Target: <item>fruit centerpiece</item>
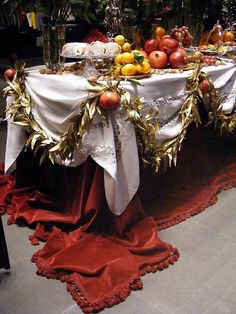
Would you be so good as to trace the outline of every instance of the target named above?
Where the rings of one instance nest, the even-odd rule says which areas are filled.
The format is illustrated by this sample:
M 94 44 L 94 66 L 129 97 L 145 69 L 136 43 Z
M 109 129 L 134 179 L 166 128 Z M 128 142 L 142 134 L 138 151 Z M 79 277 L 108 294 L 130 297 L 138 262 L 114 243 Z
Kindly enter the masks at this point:
M 174 69 L 181 69 L 185 67 L 187 62 L 187 56 L 185 50 L 181 47 L 180 43 L 177 39 L 172 37 L 169 35 L 165 35 L 160 39 L 157 35 L 155 39 L 151 38 L 145 41 L 144 45 L 144 49 L 147 53 L 150 64 L 153 69 L 163 69 L 169 66 Z
M 114 65 L 113 74 L 116 76 L 129 76 L 146 75 L 150 74 L 151 66 L 149 62 L 148 55 L 144 50 L 132 50 L 131 45 L 132 44 L 128 43 L 123 35 L 117 35 L 114 39 L 115 42 L 120 46 L 120 50 L 121 50 L 119 54 L 115 56 L 114 61 Z
M 98 57 L 92 65 L 99 71 L 97 76 L 100 80 L 113 78 L 118 79 L 128 78 L 129 79 L 139 79 L 147 77 L 154 73 L 160 74 L 169 73 L 178 73 L 184 70 L 193 69 L 196 62 L 206 66 L 213 66 L 224 63 L 219 61 L 215 55 L 204 54 L 204 46 L 194 47 L 191 46 L 193 37 L 190 33 L 188 26 L 174 26 L 168 34 L 163 27 L 159 26 L 154 28 L 152 37 L 145 40 L 142 47 L 136 48 L 128 42 L 124 35 L 118 34 L 113 39 L 109 38 L 97 28 L 92 28 L 88 33 L 81 43 L 71 43 L 71 47 L 74 51 L 73 45 L 78 45 L 77 50 L 79 51 L 86 45 L 86 49 L 93 50 L 92 54 L 105 50 L 109 47 L 110 50 L 114 44 L 118 48 L 113 52 L 109 58 L 109 62 L 104 62 L 106 57 L 99 59 Z M 61 68 L 58 72 L 60 75 L 64 72 L 73 72 L 78 75 L 83 75 L 85 62 L 79 61 L 71 66 L 67 67 L 61 71 Z M 229 30 L 222 33 L 223 44 L 227 44 L 230 39 L 232 44 L 235 36 Z M 40 71 L 49 74 L 54 74 L 56 71 L 49 72 L 45 70 Z M 224 46 L 218 46 L 218 52 Z M 217 46 L 212 45 L 212 49 Z
M 213 26 L 213 27 L 210 32 L 203 32 L 202 36 L 201 36 L 198 48 L 204 53 L 214 55 L 220 54 L 221 55 L 226 54 L 230 49 L 231 51 L 231 47 L 236 46 L 235 38 L 234 33 L 230 30 L 226 29 L 225 32 L 219 24 L 219 22 Z

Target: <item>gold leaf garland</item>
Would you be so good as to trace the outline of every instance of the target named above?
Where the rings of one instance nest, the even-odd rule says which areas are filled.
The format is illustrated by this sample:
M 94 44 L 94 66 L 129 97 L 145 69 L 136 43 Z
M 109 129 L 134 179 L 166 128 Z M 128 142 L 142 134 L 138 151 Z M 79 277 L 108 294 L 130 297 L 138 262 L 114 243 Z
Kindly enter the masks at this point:
M 5 88 L 4 92 L 5 96 L 12 96 L 15 98 L 6 110 L 7 118 L 11 118 L 11 122 L 23 127 L 30 133 L 26 143 L 26 147 L 30 147 L 36 153 L 41 150 L 40 164 L 47 156 L 53 164 L 58 156 L 63 160 L 67 159 L 72 160 L 75 149 L 80 147 L 84 134 L 90 130 L 93 120 L 97 114 L 100 118 L 108 123 L 106 110 L 102 109 L 99 105 L 99 96 L 105 91 L 116 91 L 121 97 L 121 106 L 129 121 L 133 122 L 142 139 L 143 154 L 147 152 L 149 143 L 154 137 L 158 127 L 157 122 L 153 122 L 153 115 L 150 109 L 143 118 L 141 112 L 143 105 L 142 101 L 139 97 L 134 101 L 134 105 L 131 104 L 129 94 L 123 89 L 118 87 L 120 82 L 115 82 L 109 81 L 106 86 L 100 82 L 96 82 L 89 80 L 91 87 L 87 89 L 89 95 L 80 105 L 81 108 L 80 113 L 73 118 L 67 131 L 60 135 L 60 141 L 56 141 L 49 136 L 36 122 L 31 112 L 33 104 L 30 96 L 25 89 L 24 78 L 26 74 L 24 70 L 24 64 L 20 67 L 16 67 L 17 73 L 13 82 L 8 81 L 9 86 Z
M 208 79 L 209 83 L 209 92 L 205 94 L 202 94 L 200 90 L 199 92 L 200 94 L 208 112 L 208 118 L 209 120 L 208 125 L 213 124 L 215 128 L 219 128 L 222 135 L 223 132 L 230 134 L 232 134 L 235 132 L 236 128 L 236 108 L 235 104 L 232 112 L 227 114 L 223 111 L 221 103 L 221 97 L 219 93 L 210 80 L 207 74 L 205 73 L 201 73 L 200 80 Z
M 25 64 L 19 61 L 15 65 L 16 73 L 14 78 L 12 82 L 7 79 L 8 86 L 4 90 L 4 97 L 13 97 L 13 101 L 11 103 L 6 109 L 6 118 L 11 120 L 11 122 L 24 128 L 29 134 L 27 141 L 25 146 L 31 148 L 36 153 L 39 149 L 43 148 L 42 154 L 40 160 L 40 164 L 47 155 L 53 163 L 54 160 L 53 155 L 49 153 L 49 149 L 55 145 L 56 145 L 55 141 L 38 125 L 33 116 L 31 110 L 33 105 L 32 100 L 30 96 L 25 89 L 24 79 L 27 74 L 24 68 Z
M 150 164 L 154 169 L 157 172 L 161 166 L 162 161 L 165 170 L 173 164 L 176 165 L 177 161 L 177 155 L 181 148 L 182 141 L 184 140 L 187 128 L 194 120 L 196 124 L 201 123 L 201 120 L 198 111 L 198 104 L 199 100 L 198 89 L 198 83 L 200 72 L 200 67 L 201 66 L 197 65 L 191 77 L 187 79 L 187 95 L 184 101 L 181 109 L 178 114 L 181 118 L 181 123 L 182 125 L 181 130 L 177 136 L 170 139 L 166 141 L 158 147 L 154 142 L 146 155 L 144 160 L 146 164 Z
M 93 94 L 89 96 L 80 104 L 81 108 L 81 112 L 72 119 L 71 124 L 69 128 L 66 132 L 61 135 L 60 142 L 54 147 L 49 151 L 55 153 L 59 155 L 62 160 L 68 159 L 72 160 L 75 149 L 80 147 L 84 134 L 89 131 L 93 120 L 96 114 L 100 116 L 103 120 L 107 121 L 105 110 L 102 109 L 99 105 L 99 97 L 103 91 L 104 91 L 108 88 L 106 86 L 98 83 L 96 87 L 88 89 L 88 93 L 89 92 Z M 93 85 L 95 84 L 91 81 L 89 82 Z
M 204 96 L 199 88 L 199 83 L 202 79 L 207 78 L 207 75 L 201 71 L 201 67 L 198 63 L 193 72 L 192 76 L 187 79 L 187 94 L 179 114 L 182 125 L 181 130 L 177 136 L 157 146 L 156 139 L 158 128 L 157 116 L 158 114 L 157 110 L 145 107 L 145 99 L 138 97 L 132 102 L 128 93 L 124 89 L 119 87 L 119 81 L 115 83 L 111 81 L 105 85 L 101 82 L 89 81 L 91 86 L 88 90 L 88 96 L 80 105 L 81 110 L 73 119 L 67 131 L 60 136 L 60 140 L 56 141 L 49 136 L 35 121 L 31 111 L 33 104 L 30 96 L 25 89 L 24 81 L 25 73 L 23 64 L 19 64 L 15 67 L 17 71 L 13 82 L 8 81 L 9 86 L 4 89 L 5 96 L 13 96 L 14 100 L 6 109 L 7 118 L 10 118 L 12 122 L 26 129 L 29 133 L 26 145 L 36 152 L 41 150 L 41 164 L 46 156 L 54 163 L 58 156 L 63 160 L 67 159 L 72 160 L 75 149 L 80 147 L 84 134 L 89 131 L 95 116 L 99 117 L 107 123 L 107 112 L 99 106 L 99 98 L 102 93 L 107 90 L 116 91 L 121 97 L 121 109 L 125 120 L 131 122 L 135 127 L 139 148 L 140 156 L 144 163 L 152 166 L 155 171 L 159 171 L 162 161 L 165 169 L 173 164 L 176 165 L 177 159 L 177 155 L 181 148 L 182 143 L 185 137 L 188 126 L 194 121 L 198 125 L 201 121 L 198 111 L 198 106 L 202 99 L 209 109 L 209 123 L 215 122 L 215 126 L 220 126 L 221 130 L 231 133 L 236 129 L 236 120 L 235 113 L 228 115 L 223 112 L 220 105 L 220 97 L 211 82 L 210 96 Z
M 130 121 L 133 124 L 136 131 L 137 139 L 139 147 L 139 150 L 141 158 L 145 163 L 149 163 L 148 160 L 148 156 L 152 154 L 155 143 L 156 136 L 158 129 L 158 124 L 157 117 L 158 113 L 157 109 L 151 108 L 145 108 L 145 102 L 143 98 L 137 97 L 133 103 L 127 101 L 123 103 L 123 109 L 125 112 L 126 117 L 126 121 Z

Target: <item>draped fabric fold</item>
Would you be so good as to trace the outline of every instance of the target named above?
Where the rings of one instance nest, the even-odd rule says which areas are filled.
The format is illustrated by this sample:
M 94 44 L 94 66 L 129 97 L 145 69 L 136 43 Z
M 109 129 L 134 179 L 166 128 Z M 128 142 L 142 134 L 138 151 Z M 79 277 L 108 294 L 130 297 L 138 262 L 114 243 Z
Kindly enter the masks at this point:
M 221 190 L 236 186 L 236 169 L 235 136 L 217 136 L 213 130 L 201 127 L 197 129 L 191 128 L 179 157 L 178 167 L 169 169 L 167 173 L 154 176 L 146 168 L 146 174 L 142 176 L 139 194 L 146 209 L 145 213 L 136 194 L 124 212 L 119 216 L 115 216 L 109 209 L 105 198 L 103 169 L 90 158 L 80 166 L 73 168 L 54 165 L 47 161 L 41 167 L 32 152 L 23 152 L 19 155 L 15 172 L 11 175 L 3 175 L 4 164 L 0 162 L 0 206 L 2 214 L 6 211 L 10 216 L 8 223 L 26 224 L 35 228 L 34 234 L 28 238 L 36 246 L 40 240 L 46 241 L 44 246 L 33 255 L 32 261 L 36 263 L 38 275 L 66 282 L 67 290 L 85 313 L 97 312 L 125 300 L 131 291 L 143 288 L 140 276 L 146 273 L 164 269 L 178 259 L 178 250 L 159 238 L 158 230 L 169 227 L 200 212 L 217 200 L 217 195 Z
M 136 195 L 121 216 L 116 216 L 110 211 L 106 202 L 103 177 L 103 169 L 90 159 L 80 166 L 73 169 L 47 163 L 40 167 L 28 152 L 20 155 L 17 161 L 15 186 L 10 189 L 8 194 L 3 195 L 1 200 L 10 215 L 9 223 L 26 224 L 35 227 L 35 232 L 30 238 L 32 244 L 38 244 L 38 240 L 46 241 L 45 245 L 31 258 L 37 264 L 38 274 L 46 277 L 65 281 L 69 292 L 85 313 L 96 312 L 125 300 L 131 291 L 142 288 L 141 275 L 163 269 L 177 261 L 179 255 L 177 249 L 159 239 L 157 225 L 153 218 L 146 216 Z M 28 170 L 32 169 L 27 176 L 26 165 Z

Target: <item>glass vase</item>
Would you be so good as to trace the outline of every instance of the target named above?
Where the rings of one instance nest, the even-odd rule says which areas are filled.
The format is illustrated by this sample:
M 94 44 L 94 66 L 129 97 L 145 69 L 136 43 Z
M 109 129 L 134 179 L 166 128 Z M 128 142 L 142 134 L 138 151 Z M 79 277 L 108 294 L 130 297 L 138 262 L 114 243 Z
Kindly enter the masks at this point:
M 61 51 L 63 46 L 66 42 L 66 29 L 65 25 L 43 25 L 42 29 L 43 47 L 43 57 L 44 63 L 48 69 L 57 70 L 60 68 L 64 66 L 65 58 L 61 56 Z

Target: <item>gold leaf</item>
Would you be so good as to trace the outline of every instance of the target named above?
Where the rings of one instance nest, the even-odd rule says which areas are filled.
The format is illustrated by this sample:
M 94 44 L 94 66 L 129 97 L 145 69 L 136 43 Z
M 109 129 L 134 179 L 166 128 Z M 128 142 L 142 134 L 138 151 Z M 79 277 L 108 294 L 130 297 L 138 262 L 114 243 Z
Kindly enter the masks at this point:
M 15 124 L 16 125 L 21 126 L 28 127 L 28 123 L 27 122 L 19 121 L 12 121 L 11 123 Z
M 59 143 L 58 143 L 51 148 L 50 147 L 49 152 L 55 152 L 60 149 L 61 145 L 60 141 Z
M 89 106 L 88 110 L 89 114 L 90 121 L 91 120 L 92 120 L 94 115 L 96 111 L 96 101 L 93 101 Z
M 42 165 L 42 164 L 45 159 L 47 155 L 47 151 L 45 150 L 44 149 L 40 157 L 39 164 Z

